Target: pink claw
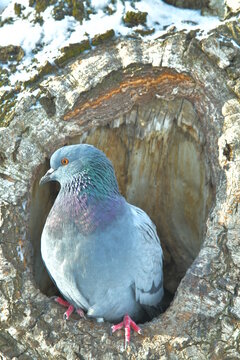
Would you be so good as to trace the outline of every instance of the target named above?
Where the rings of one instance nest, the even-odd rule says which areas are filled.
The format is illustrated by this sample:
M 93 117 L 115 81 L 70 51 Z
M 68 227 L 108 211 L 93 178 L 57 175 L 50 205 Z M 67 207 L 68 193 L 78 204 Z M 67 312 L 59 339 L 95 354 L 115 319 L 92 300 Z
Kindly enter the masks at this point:
M 141 334 L 141 328 L 132 320 L 128 314 L 127 313 L 124 317 L 123 321 L 118 324 L 112 326 L 111 329 L 112 333 L 124 327 L 125 331 L 125 348 L 127 348 L 127 347 L 130 342 L 130 336 L 131 328 L 139 334 Z
M 67 301 L 63 299 L 60 297 L 56 297 L 54 300 L 61 305 L 65 307 L 69 307 L 71 304 Z
M 63 318 L 66 320 L 68 320 L 71 315 L 74 311 L 74 306 L 72 305 L 70 305 L 65 313 L 64 312 Z
M 79 315 L 80 317 L 86 319 L 85 315 L 83 310 L 79 308 L 80 309 L 76 309 L 76 311 Z
M 63 316 L 64 319 L 67 320 L 69 319 L 71 315 L 74 311 L 75 310 L 74 306 L 69 303 L 69 302 L 65 300 L 60 297 L 56 297 L 54 300 L 59 304 L 65 307 L 67 307 L 67 309 Z M 85 318 L 85 315 L 82 309 L 78 308 L 80 309 L 76 309 L 76 311 L 80 316 L 81 318 Z

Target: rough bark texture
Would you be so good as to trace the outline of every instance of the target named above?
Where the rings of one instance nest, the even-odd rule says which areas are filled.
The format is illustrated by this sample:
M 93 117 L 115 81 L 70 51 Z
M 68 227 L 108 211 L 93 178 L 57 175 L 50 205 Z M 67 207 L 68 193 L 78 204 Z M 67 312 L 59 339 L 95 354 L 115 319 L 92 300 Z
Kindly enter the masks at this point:
M 217 15 L 223 18 L 227 17 L 232 15 L 240 10 L 240 5 L 239 1 L 231 0 L 164 0 L 164 2 L 181 8 L 200 9 L 203 14 L 213 15 Z
M 239 81 L 240 33 L 239 26 L 233 19 L 226 24 L 218 28 L 206 39 L 198 41 L 193 34 L 178 33 L 150 42 L 135 40 L 118 40 L 82 56 L 71 63 L 58 76 L 50 76 L 38 85 L 38 95 L 31 89 L 25 91 L 25 96 L 15 105 L 15 115 L 8 127 L 0 131 L 0 308 L 0 351 L 3 357 L 25 359 L 204 359 L 240 359 L 240 337 L 239 333 L 240 305 L 239 275 L 240 259 L 239 252 L 240 214 L 240 126 Z M 60 145 L 86 141 L 101 147 L 114 162 L 121 189 L 128 199 L 147 210 L 157 224 L 165 251 L 165 268 L 166 288 L 173 293 L 178 285 L 174 299 L 166 312 L 143 326 L 144 336 L 133 335 L 131 347 L 125 352 L 122 334 L 109 335 L 110 324 L 97 324 L 93 321 L 73 319 L 67 322 L 62 319 L 63 310 L 47 296 L 55 291 L 44 273 L 39 254 L 39 243 L 42 227 L 53 200 L 53 188 L 38 189 L 38 181 L 48 166 L 47 159 Z

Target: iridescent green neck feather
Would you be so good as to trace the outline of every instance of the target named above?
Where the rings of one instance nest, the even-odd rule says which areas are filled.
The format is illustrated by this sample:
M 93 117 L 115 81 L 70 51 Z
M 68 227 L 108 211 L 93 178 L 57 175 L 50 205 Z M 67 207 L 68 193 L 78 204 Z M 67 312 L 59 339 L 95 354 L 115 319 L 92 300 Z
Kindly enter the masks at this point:
M 75 173 L 62 187 L 63 192 L 69 192 L 81 195 L 85 194 L 89 197 L 99 199 L 103 199 L 109 197 L 114 197 L 120 195 L 118 186 L 114 171 L 110 162 L 102 161 L 102 159 L 92 159 L 94 160 L 89 160 L 81 167 L 80 171 Z

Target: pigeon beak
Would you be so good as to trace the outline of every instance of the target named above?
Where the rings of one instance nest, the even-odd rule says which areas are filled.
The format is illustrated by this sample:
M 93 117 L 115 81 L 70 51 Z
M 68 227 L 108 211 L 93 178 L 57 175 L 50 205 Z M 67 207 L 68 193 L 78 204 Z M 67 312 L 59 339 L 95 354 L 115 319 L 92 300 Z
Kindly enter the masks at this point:
M 46 173 L 40 180 L 39 184 L 40 186 L 54 179 L 51 178 L 52 173 L 56 170 L 52 168 L 50 168 Z

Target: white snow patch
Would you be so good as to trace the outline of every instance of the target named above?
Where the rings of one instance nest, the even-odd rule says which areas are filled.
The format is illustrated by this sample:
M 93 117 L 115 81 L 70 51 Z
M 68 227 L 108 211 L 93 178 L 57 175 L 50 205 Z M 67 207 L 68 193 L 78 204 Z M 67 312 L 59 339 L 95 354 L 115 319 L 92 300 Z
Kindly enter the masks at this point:
M 22 262 L 24 261 L 24 253 L 23 249 L 21 245 L 19 245 L 18 247 L 17 245 L 16 251 L 17 249 L 17 253 L 19 257 Z
M 27 201 L 28 200 L 24 200 L 22 203 L 22 207 L 24 211 L 26 211 Z
M 11 0 L 1 0 L 0 3 L 0 15 L 1 13 L 9 4 Z
M 240 1 L 238 0 L 225 0 L 225 1 L 229 8 L 230 8 L 235 12 L 239 11 L 240 9 Z
M 209 16 L 201 16 L 200 11 L 195 10 L 181 9 L 167 4 L 160 0 L 142 0 L 133 4 L 131 1 L 127 1 L 123 4 L 121 0 L 117 0 L 114 5 L 108 0 L 92 0 L 91 4 L 97 12 L 96 14 L 90 14 L 88 20 L 83 20 L 82 24 L 71 16 L 65 16 L 65 18 L 59 21 L 54 20 L 52 13 L 54 6 L 49 6 L 45 11 L 40 14 L 43 19 L 43 26 L 35 21 L 36 14 L 35 9 L 29 6 L 29 0 L 19 0 L 16 2 L 26 7 L 23 11 L 24 19 L 17 17 L 14 12 L 14 1 L 0 0 L 1 4 L 5 4 L 9 3 L 8 7 L 1 13 L 2 20 L 12 17 L 15 23 L 7 24 L 0 28 L 0 46 L 5 46 L 11 44 L 21 46 L 25 52 L 25 56 L 17 67 L 17 72 L 11 75 L 10 80 L 12 85 L 19 81 L 25 81 L 32 77 L 37 72 L 37 68 L 42 65 L 47 61 L 52 62 L 60 53 L 59 49 L 72 43 L 81 42 L 89 37 L 106 32 L 107 30 L 114 29 L 116 35 L 121 35 L 126 36 L 138 29 L 144 30 L 145 26 L 141 25 L 131 28 L 126 26 L 122 20 L 127 11 L 139 11 L 148 12 L 146 25 L 148 29 L 156 29 L 153 34 L 143 37 L 143 40 L 154 39 L 164 34 L 170 26 L 175 26 L 177 30 L 183 30 L 187 31 L 199 29 L 198 37 L 204 37 L 206 33 L 221 23 L 217 17 Z M 108 5 L 116 11 L 111 15 L 107 14 L 103 10 Z
M 7 24 L 0 28 L 0 42 L 1 46 L 14 45 L 18 45 L 22 47 L 27 55 L 30 55 L 32 50 L 41 37 L 41 26 L 38 24 L 33 25 L 26 20 L 22 20 L 18 19 L 12 24 Z
M 173 25 L 175 26 L 177 30 L 182 30 L 184 29 L 188 31 L 190 30 L 199 29 L 203 30 L 206 34 L 210 30 L 217 26 L 220 22 L 218 17 L 210 16 L 202 16 L 199 10 L 183 9 L 175 7 L 171 5 L 167 4 L 162 1 L 156 0 L 146 1 L 148 0 L 143 0 L 135 4 L 137 10 L 144 12 L 148 12 L 147 20 L 147 24 L 149 28 L 154 28 L 156 29 L 155 33 L 151 36 L 153 38 L 162 35 L 164 28 Z
M 103 8 L 107 6 L 108 4 L 109 6 L 110 1 L 108 0 L 92 0 L 91 3 L 92 6 L 96 9 Z

